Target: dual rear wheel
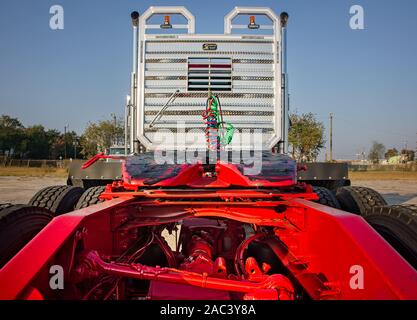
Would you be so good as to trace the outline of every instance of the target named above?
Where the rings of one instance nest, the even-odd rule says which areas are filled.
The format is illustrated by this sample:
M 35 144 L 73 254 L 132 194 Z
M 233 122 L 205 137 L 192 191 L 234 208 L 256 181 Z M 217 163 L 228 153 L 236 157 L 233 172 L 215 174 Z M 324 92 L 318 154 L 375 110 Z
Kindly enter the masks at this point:
M 326 188 L 320 187 L 314 187 L 314 191 L 318 194 L 319 200 L 316 202 L 332 207 L 356 214 L 362 216 L 391 246 L 406 260 L 417 270 L 417 205 L 388 205 L 384 198 L 376 191 L 370 188 L 356 186 L 340 187 L 335 194 Z
M 417 270 L 417 205 L 393 205 L 391 206 L 376 206 L 366 211 L 362 216 L 395 250 Z
M 41 190 L 35 194 L 29 202 L 29 205 L 44 208 L 52 212 L 55 216 L 67 213 L 73 211 L 78 201 L 84 192 L 84 188 L 62 185 L 64 186 L 53 186 L 47 187 Z
M 102 202 L 98 196 L 104 191 L 104 187 L 95 187 L 85 190 L 82 188 L 70 186 L 51 186 L 41 190 L 34 195 L 27 205 L 15 205 L 8 203 L 0 204 L 0 269 L 42 230 L 55 217 L 70 212 L 77 209 L 81 209 Z
M 0 268 L 2 267 L 18 252 L 52 220 L 53 216 L 49 210 L 42 208 L 25 205 L 14 205 L 6 204 L 0 206 Z
M 30 205 L 47 209 L 51 211 L 55 216 L 67 213 L 76 210 L 88 207 L 102 202 L 103 200 L 99 199 L 99 196 L 104 192 L 105 188 L 104 186 L 100 186 L 92 187 L 86 190 L 82 188 L 71 186 L 52 186 L 43 189 L 36 193 L 29 202 Z

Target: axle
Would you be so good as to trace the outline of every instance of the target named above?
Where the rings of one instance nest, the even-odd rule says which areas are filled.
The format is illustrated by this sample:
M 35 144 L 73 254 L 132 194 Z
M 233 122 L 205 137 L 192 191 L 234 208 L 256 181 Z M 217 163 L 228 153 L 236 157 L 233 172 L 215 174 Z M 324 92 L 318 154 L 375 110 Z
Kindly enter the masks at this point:
M 234 280 L 211 277 L 206 273 L 201 274 L 192 272 L 184 271 L 172 268 L 164 268 L 147 266 L 136 263 L 129 264 L 109 263 L 102 260 L 96 251 L 90 251 L 85 255 L 80 264 L 75 270 L 74 279 L 83 280 L 96 277 L 100 275 L 112 275 L 118 277 L 178 284 L 223 291 L 236 292 L 245 294 L 243 299 L 252 300 L 260 300 L 264 299 L 271 300 L 294 300 L 294 289 L 289 279 L 282 275 L 276 274 L 269 276 L 265 276 L 260 282 L 252 282 L 245 280 Z

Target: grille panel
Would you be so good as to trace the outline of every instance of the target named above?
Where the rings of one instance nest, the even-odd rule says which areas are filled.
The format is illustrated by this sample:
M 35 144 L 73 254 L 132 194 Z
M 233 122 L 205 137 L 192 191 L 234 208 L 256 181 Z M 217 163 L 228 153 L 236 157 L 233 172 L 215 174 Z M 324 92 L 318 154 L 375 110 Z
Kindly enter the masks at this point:
M 232 64 L 230 58 L 188 58 L 188 78 L 187 91 L 207 91 L 211 90 L 216 91 L 232 91 Z
M 143 66 L 144 70 L 143 77 L 144 86 L 142 96 L 143 109 L 140 116 L 143 128 L 143 134 L 150 143 L 154 142 L 155 133 L 159 130 L 168 130 L 174 133 L 178 131 L 179 127 L 185 127 L 185 131 L 195 130 L 204 131 L 205 126 L 201 115 L 205 107 L 209 89 L 220 97 L 224 121 L 231 123 L 236 129 L 234 141 L 239 142 L 239 135 L 246 129 L 260 130 L 262 134 L 262 144 L 267 145 L 278 134 L 275 121 L 276 113 L 280 111 L 276 109 L 276 80 L 281 78 L 276 72 L 277 68 L 274 59 L 274 42 L 266 39 L 237 39 L 205 40 L 203 35 L 200 39 L 150 39 L 146 41 L 144 47 Z M 178 89 L 175 99 L 168 107 L 150 129 L 149 125 L 171 96 Z M 205 43 L 217 43 L 217 50 L 210 51 L 202 50 Z M 204 143 L 205 137 L 202 132 L 198 140 Z

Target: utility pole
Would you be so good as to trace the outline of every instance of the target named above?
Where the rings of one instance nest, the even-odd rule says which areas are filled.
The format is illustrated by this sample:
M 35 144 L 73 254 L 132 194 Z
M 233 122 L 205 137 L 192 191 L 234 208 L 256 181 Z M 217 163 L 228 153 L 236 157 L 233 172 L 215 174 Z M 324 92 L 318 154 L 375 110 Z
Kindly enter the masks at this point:
M 67 130 L 69 127 L 68 123 L 67 125 L 64 126 L 64 161 L 67 157 L 67 139 L 66 139 L 67 137 L 66 136 Z
M 330 122 L 330 147 L 329 151 L 330 155 L 330 162 L 333 162 L 333 113 L 331 113 L 329 114 Z

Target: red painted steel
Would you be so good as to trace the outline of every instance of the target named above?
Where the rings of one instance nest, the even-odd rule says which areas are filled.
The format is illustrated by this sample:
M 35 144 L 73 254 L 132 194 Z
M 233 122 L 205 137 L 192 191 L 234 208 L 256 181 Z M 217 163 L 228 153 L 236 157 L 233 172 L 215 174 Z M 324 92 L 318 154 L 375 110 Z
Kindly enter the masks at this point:
M 187 285 L 197 287 L 224 291 L 246 293 L 256 296 L 261 299 L 264 294 L 270 300 L 272 296 L 276 300 L 293 300 L 294 292 L 292 284 L 286 277 L 277 274 L 263 277 L 262 281 L 256 282 L 232 280 L 210 277 L 206 272 L 200 273 L 191 272 L 169 268 L 150 267 L 138 264 L 125 265 L 112 263 L 107 263 L 102 260 L 96 252 L 89 252 L 85 259 L 88 260 L 88 264 L 94 266 L 91 270 L 80 270 L 80 275 L 88 277 L 91 272 L 96 272 L 135 279 L 146 280 Z
M 309 201 L 317 199 L 310 186 L 303 184 L 281 185 L 270 188 L 255 189 L 237 170 L 217 164 L 221 169 L 216 177 L 210 181 L 204 190 L 193 188 L 171 189 L 189 180 L 194 186 L 204 182 L 197 179 L 198 166 L 191 166 L 174 178 L 160 182 L 172 188 L 159 189 L 140 187 L 132 181 L 118 181 L 108 186 L 102 196 L 106 202 L 57 217 L 0 270 L 0 299 L 43 299 L 53 295 L 48 288 L 49 267 L 57 263 L 65 267 L 66 285 L 76 285 L 86 279 L 108 279 L 114 279 L 131 278 L 152 281 L 149 297 L 163 298 L 172 288 L 189 287 L 182 299 L 201 293 L 201 297 L 227 298 L 229 293 L 240 293 L 243 299 L 297 299 L 295 281 L 311 299 L 417 299 L 417 272 L 380 236 L 360 217 Z M 168 267 L 152 267 L 136 262 L 136 255 L 120 260 L 137 241 L 139 228 L 150 228 L 151 241 L 136 253 L 137 257 L 153 243 L 158 243 L 167 258 Z M 165 227 L 183 220 L 183 252 L 171 252 L 156 231 L 159 225 Z M 244 254 L 251 244 L 266 246 L 278 258 L 284 268 L 280 273 L 270 274 L 271 264 Z M 246 239 L 241 237 L 243 223 L 254 226 L 254 235 Z M 352 282 L 358 269 L 364 276 L 363 288 Z M 227 180 L 229 185 L 246 184 L 247 189 L 223 188 Z M 109 289 L 108 298 L 119 284 L 118 279 Z M 234 270 L 228 265 L 235 255 Z M 82 297 L 87 298 L 94 292 L 93 288 Z M 154 294 L 158 287 L 162 294 Z M 227 292 L 218 296 L 218 291 Z M 213 190 L 214 185 L 222 187 Z
M 0 270 L 0 286 L 3 290 L 0 290 L 0 300 L 18 299 L 24 295 L 24 291 L 28 289 L 28 284 L 46 267 L 47 263 L 70 238 L 82 224 L 83 220 L 87 217 L 92 217 L 99 214 L 101 219 L 109 214 L 109 209 L 118 204 L 125 202 L 127 200 L 115 200 L 103 203 L 96 206 L 87 208 L 54 218 L 50 224 L 49 224 L 13 258 Z

